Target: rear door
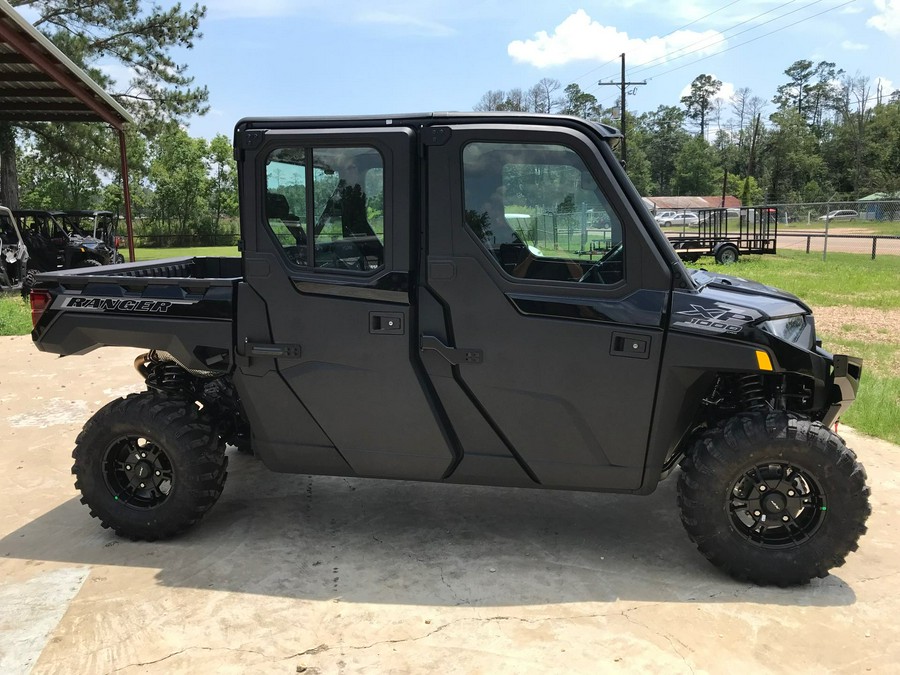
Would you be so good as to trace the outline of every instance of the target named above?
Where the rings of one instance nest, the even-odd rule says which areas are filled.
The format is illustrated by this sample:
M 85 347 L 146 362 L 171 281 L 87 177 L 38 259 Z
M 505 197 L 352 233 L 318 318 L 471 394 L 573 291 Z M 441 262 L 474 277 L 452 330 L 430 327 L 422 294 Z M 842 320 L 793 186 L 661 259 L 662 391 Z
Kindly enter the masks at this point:
M 640 487 L 663 343 L 663 319 L 669 288 L 669 274 L 607 166 L 614 156 L 578 130 L 520 125 L 489 126 L 461 125 L 433 129 L 429 136 L 438 143 L 426 148 L 428 173 L 427 250 L 419 301 L 424 308 L 432 299 L 441 310 L 423 314 L 420 326 L 423 358 L 453 418 L 455 408 L 446 384 L 448 363 L 456 388 L 474 403 L 525 472 L 543 486 L 632 490 Z M 457 427 L 468 423 L 461 417 L 452 420 Z
M 411 357 L 419 337 L 410 329 L 415 317 L 410 301 L 410 223 L 411 165 L 415 152 L 414 135 L 407 129 L 358 129 L 323 132 L 316 130 L 256 130 L 245 133 L 241 178 L 242 216 L 245 251 L 245 281 L 239 290 L 238 351 L 243 355 L 238 387 L 251 420 L 256 450 L 269 465 L 279 470 L 440 480 L 455 461 L 455 453 L 439 422 L 440 413 L 418 360 Z

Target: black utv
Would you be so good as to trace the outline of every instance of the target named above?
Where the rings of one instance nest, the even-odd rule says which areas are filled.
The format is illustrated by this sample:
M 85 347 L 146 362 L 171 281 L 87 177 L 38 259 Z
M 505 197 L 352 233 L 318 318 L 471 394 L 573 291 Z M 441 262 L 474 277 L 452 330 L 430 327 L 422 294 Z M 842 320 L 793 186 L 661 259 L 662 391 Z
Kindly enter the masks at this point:
M 119 251 L 121 244 L 121 238 L 117 233 L 117 227 L 118 217 L 112 211 L 94 210 L 69 210 L 54 213 L 58 220 L 61 220 L 66 231 L 85 237 L 92 237 L 103 242 L 115 250 L 115 263 L 119 264 L 125 262 L 125 258 Z
M 110 403 L 89 420 L 76 440 L 73 473 L 91 514 L 123 536 L 150 540 L 176 535 L 198 521 L 223 492 L 228 445 L 248 445 L 269 469 L 284 472 L 648 495 L 675 472 L 682 522 L 703 555 L 736 578 L 781 585 L 804 583 L 843 563 L 864 532 L 869 508 L 865 471 L 832 426 L 854 399 L 863 368 L 860 359 L 823 350 L 810 308 L 795 296 L 741 278 L 686 270 L 609 147 L 619 133 L 609 127 L 570 117 L 503 113 L 411 115 L 358 118 L 264 118 L 239 121 L 234 143 L 239 175 L 242 258 L 191 257 L 40 275 L 32 297 L 35 344 L 44 351 L 76 355 L 107 344 L 144 347 L 136 365 L 148 389 Z M 571 237 L 581 220 L 599 244 Z
M 82 234 L 74 229 L 70 228 L 57 216 L 61 213 L 41 210 L 17 210 L 13 212 L 31 258 L 31 267 L 40 272 L 81 267 L 94 267 L 117 263 L 116 250 L 104 242 L 91 236 Z
M 29 256 L 16 223 L 10 210 L 0 205 L 0 292 L 15 290 L 21 290 L 24 296 L 30 290 L 32 278 L 29 274 L 28 262 Z

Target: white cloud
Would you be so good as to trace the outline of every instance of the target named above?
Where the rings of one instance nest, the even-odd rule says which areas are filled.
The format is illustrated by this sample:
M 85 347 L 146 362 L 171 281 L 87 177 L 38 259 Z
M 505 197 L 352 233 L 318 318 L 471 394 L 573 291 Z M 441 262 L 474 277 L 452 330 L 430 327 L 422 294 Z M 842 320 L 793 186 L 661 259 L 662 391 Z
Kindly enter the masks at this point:
M 900 37 L 900 0 L 874 0 L 874 5 L 878 13 L 869 18 L 866 24 L 871 27 L 884 32 L 892 37 Z
M 583 10 L 579 9 L 556 27 L 551 36 L 545 31 L 538 32 L 532 39 L 512 41 L 508 46 L 508 53 L 514 60 L 531 64 L 539 68 L 563 65 L 573 61 L 582 60 L 608 61 L 617 58 L 623 52 L 627 53 L 629 62 L 638 65 L 649 62 L 664 63 L 669 55 L 676 51 L 680 55 L 689 50 L 698 55 L 710 54 L 718 51 L 724 46 L 724 38 L 721 33 L 712 30 L 701 32 L 681 30 L 665 37 L 633 38 L 611 26 L 606 26 L 595 21 Z
M 853 42 L 848 40 L 844 40 L 841 44 L 842 49 L 849 51 L 861 51 L 869 49 L 867 44 Z

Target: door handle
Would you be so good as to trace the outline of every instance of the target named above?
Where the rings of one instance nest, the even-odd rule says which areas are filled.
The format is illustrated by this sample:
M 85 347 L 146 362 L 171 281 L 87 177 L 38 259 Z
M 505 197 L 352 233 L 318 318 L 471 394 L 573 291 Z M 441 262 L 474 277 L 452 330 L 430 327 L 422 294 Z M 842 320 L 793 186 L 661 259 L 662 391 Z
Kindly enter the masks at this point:
M 650 352 L 651 340 L 650 336 L 635 334 L 630 334 L 615 332 L 612 335 L 610 351 L 611 355 L 631 358 L 648 359 Z
M 297 344 L 252 343 L 245 339 L 244 348 L 244 356 L 252 358 L 268 357 L 269 358 L 290 358 L 295 359 L 301 357 L 301 346 Z
M 483 363 L 483 352 L 479 349 L 474 349 L 452 348 L 441 342 L 441 340 L 433 336 L 422 335 L 420 338 L 420 350 L 424 351 L 428 350 L 437 352 L 452 365 L 479 364 Z
M 386 334 L 401 335 L 405 333 L 404 321 L 404 317 L 403 313 L 369 312 L 369 332 L 372 334 Z

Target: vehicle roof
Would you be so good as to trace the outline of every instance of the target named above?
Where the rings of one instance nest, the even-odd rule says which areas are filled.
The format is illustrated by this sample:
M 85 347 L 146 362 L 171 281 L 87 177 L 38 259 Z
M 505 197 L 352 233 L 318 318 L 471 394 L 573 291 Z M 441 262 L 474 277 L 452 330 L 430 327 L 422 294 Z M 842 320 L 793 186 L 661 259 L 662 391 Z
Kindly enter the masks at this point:
M 345 128 L 383 126 L 428 126 L 438 124 L 473 124 L 478 122 L 532 124 L 544 124 L 574 126 L 588 126 L 605 140 L 609 140 L 621 137 L 620 131 L 614 127 L 572 116 L 564 115 L 500 111 L 501 112 L 448 112 L 412 113 L 389 115 L 316 117 L 247 117 L 237 121 L 235 132 L 248 128 L 295 128 L 340 127 Z
M 58 211 L 56 212 L 48 210 L 40 209 L 17 209 L 12 212 L 17 215 L 50 215 L 52 216 L 59 213 Z

